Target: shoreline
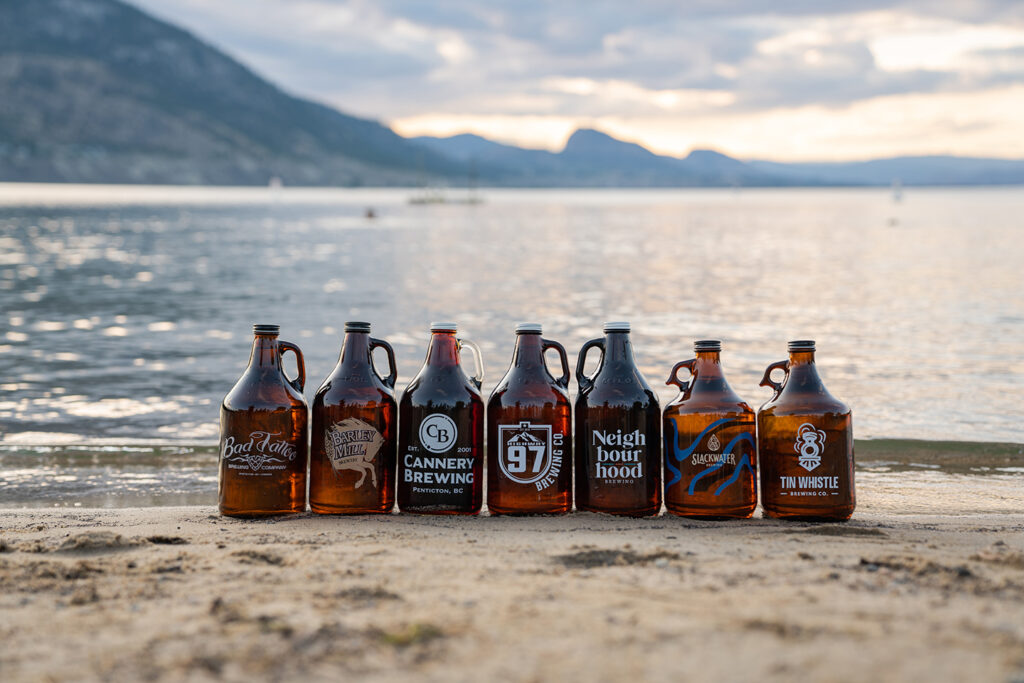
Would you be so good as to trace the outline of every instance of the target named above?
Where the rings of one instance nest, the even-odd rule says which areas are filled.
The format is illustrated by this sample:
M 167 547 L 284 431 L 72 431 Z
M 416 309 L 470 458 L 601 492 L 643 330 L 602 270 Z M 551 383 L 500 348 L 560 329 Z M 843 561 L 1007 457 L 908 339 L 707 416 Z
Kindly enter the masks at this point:
M 70 679 L 93 680 L 332 679 L 345 675 L 373 681 L 567 680 L 580 681 L 692 679 L 835 680 L 1018 680 L 1024 673 L 1024 548 L 1022 512 L 965 513 L 970 506 L 930 503 L 913 494 L 897 512 L 875 495 L 846 524 L 812 524 L 755 518 L 744 522 L 710 522 L 671 517 L 637 520 L 584 513 L 563 517 L 433 517 L 398 515 L 326 518 L 308 514 L 257 520 L 224 519 L 211 507 L 4 511 L 0 541 L 0 667 L 6 680 Z
M 0 509 L 49 509 L 56 506 L 65 508 L 206 505 L 216 504 L 218 461 L 216 445 L 86 445 L 30 446 L 0 445 Z M 885 439 L 855 441 L 859 494 L 876 489 L 895 491 L 902 487 L 932 490 L 934 496 L 960 489 L 970 489 L 979 510 L 989 509 L 984 497 L 986 486 L 995 491 L 1024 487 L 1024 444 Z

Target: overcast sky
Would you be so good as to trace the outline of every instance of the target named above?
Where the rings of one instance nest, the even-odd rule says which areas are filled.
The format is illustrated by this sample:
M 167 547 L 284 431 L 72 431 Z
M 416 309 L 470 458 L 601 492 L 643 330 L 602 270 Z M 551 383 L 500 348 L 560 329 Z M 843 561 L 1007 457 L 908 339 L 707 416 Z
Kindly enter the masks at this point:
M 331 104 L 344 111 L 385 121 L 403 135 L 473 133 L 520 145 L 558 149 L 575 127 L 594 127 L 662 153 L 684 155 L 693 147 L 712 148 L 737 156 L 791 160 L 852 159 L 907 154 L 946 153 L 1024 158 L 1024 1 L 917 0 L 908 2 L 800 0 L 631 0 L 434 0 L 132 0 L 135 4 L 202 37 L 292 93 Z

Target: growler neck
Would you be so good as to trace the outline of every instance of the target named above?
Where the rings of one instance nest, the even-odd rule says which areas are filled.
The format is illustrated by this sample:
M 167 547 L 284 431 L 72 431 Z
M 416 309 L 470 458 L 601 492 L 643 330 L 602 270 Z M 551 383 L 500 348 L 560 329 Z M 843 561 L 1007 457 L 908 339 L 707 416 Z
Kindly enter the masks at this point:
M 425 366 L 430 367 L 457 367 L 461 366 L 458 350 L 458 345 L 454 332 L 433 332 L 428 349 Z
M 631 341 L 628 332 L 608 332 L 605 337 L 605 364 L 613 363 L 635 365 L 635 363 Z
M 541 334 L 517 334 L 512 363 L 513 370 L 531 372 L 546 369 L 543 352 Z
M 370 334 L 366 332 L 347 332 L 344 337 L 339 358 L 339 367 L 347 369 L 361 368 L 368 364 L 372 366 L 372 352 L 370 346 Z
M 790 353 L 788 377 L 783 391 L 819 393 L 827 395 L 828 393 L 817 371 L 813 351 L 799 351 Z
M 696 355 L 696 363 L 694 367 L 694 379 L 691 383 L 690 396 L 698 396 L 704 394 L 711 394 L 720 395 L 724 393 L 734 394 L 722 372 L 719 352 L 705 351 L 698 351 Z
M 256 334 L 253 344 L 249 364 L 249 369 L 266 369 L 271 368 L 281 370 L 281 361 L 280 352 L 277 335 L 265 334 Z
M 696 362 L 695 369 L 698 379 L 714 380 L 723 378 L 721 369 L 720 356 L 720 352 L 701 351 L 696 353 Z

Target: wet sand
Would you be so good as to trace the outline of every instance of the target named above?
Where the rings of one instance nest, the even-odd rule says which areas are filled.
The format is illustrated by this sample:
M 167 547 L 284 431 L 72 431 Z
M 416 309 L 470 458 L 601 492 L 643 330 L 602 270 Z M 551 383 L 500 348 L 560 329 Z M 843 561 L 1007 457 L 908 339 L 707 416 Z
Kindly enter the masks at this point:
M 706 522 L 667 517 L 638 521 L 580 513 L 562 518 L 301 517 L 251 521 L 221 518 L 212 507 L 0 510 L 0 678 L 7 680 L 336 680 L 341 677 L 375 680 L 643 681 L 648 680 L 843 680 L 1024 681 L 1024 492 L 1020 480 L 976 477 L 978 489 L 934 495 L 934 488 L 908 486 L 918 475 L 892 473 L 860 488 L 860 508 L 847 525 L 786 523 L 757 518 L 742 522 Z

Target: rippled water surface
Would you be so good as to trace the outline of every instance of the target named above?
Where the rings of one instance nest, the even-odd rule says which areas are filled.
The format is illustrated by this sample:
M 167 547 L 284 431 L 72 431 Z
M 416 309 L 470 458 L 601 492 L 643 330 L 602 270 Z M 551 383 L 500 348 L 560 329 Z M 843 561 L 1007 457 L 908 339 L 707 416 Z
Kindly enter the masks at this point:
M 483 205 L 409 205 L 407 191 L 42 187 L 0 185 L 0 442 L 11 444 L 139 443 L 213 443 L 217 436 L 217 405 L 247 363 L 252 322 L 273 322 L 306 352 L 309 398 L 336 360 L 344 320 L 370 319 L 375 335 L 391 340 L 398 354 L 400 384 L 409 380 L 422 362 L 431 319 L 452 319 L 484 349 L 488 392 L 508 365 L 516 321 L 538 321 L 573 354 L 609 319 L 630 320 L 641 367 L 666 401 L 673 394 L 662 384 L 674 362 L 690 357 L 694 338 L 724 339 L 723 362 L 734 388 L 755 406 L 769 397 L 757 384 L 766 364 L 784 358 L 786 339 L 815 338 L 821 370 L 830 390 L 854 407 L 856 436 L 1024 442 L 1024 192 L 1018 189 L 910 190 L 898 204 L 882 190 L 486 191 Z

